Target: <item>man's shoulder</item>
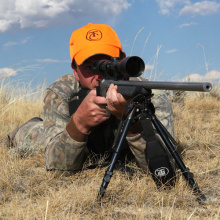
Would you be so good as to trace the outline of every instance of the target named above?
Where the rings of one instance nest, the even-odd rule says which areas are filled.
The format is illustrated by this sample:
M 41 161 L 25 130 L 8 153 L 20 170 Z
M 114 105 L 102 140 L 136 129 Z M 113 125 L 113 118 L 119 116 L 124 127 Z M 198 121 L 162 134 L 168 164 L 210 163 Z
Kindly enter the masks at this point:
M 79 84 L 77 80 L 75 78 L 74 74 L 67 74 L 62 76 L 51 84 L 47 89 L 47 90 L 51 90 L 55 93 L 60 97 L 65 99 L 69 97 L 74 93 L 78 92 L 79 88 Z
M 54 88 L 59 86 L 60 87 L 74 87 L 77 82 L 73 74 L 67 74 L 65 75 L 64 75 L 59 78 L 51 84 L 48 88 Z

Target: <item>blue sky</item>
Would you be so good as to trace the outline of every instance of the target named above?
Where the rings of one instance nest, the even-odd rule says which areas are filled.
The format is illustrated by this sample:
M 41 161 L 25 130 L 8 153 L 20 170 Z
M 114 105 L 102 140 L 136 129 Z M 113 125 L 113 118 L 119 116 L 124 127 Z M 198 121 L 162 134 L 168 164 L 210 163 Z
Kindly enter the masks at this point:
M 15 82 L 17 81 L 36 84 L 41 83 L 46 79 L 48 85 L 61 76 L 73 72 L 70 66 L 69 41 L 71 35 L 74 30 L 88 23 L 104 23 L 110 25 L 117 33 L 121 41 L 123 48 L 127 55 L 134 55 L 142 57 L 146 65 L 146 69 L 144 77 L 154 80 L 177 81 L 189 76 L 191 80 L 202 81 L 213 81 L 218 82 L 220 78 L 220 1 L 214 0 L 203 1 L 193 0 L 52 0 L 0 0 L 0 79 L 7 78 Z

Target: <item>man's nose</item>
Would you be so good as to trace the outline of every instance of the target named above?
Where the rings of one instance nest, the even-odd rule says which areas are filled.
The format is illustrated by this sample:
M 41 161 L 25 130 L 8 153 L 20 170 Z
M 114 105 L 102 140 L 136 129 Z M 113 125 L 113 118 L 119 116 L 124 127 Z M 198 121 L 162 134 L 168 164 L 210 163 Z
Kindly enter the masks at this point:
M 99 80 L 97 79 L 101 80 L 105 77 L 104 76 L 100 74 L 101 75 L 95 75 L 95 79 L 96 79 Z

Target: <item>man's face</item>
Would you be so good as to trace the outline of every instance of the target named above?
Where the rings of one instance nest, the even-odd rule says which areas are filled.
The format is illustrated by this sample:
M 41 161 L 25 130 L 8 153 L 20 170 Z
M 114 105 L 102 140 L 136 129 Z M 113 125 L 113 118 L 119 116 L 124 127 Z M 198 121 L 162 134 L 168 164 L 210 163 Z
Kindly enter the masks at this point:
M 104 77 L 105 76 L 101 75 L 94 74 L 91 68 L 92 63 L 97 60 L 109 60 L 111 59 L 110 56 L 104 55 L 95 55 L 87 59 L 80 65 L 76 65 L 76 69 L 74 69 L 74 73 L 77 80 L 78 81 L 79 81 L 82 87 L 82 88 L 89 89 L 95 89 L 99 84 L 99 80 L 103 79 Z

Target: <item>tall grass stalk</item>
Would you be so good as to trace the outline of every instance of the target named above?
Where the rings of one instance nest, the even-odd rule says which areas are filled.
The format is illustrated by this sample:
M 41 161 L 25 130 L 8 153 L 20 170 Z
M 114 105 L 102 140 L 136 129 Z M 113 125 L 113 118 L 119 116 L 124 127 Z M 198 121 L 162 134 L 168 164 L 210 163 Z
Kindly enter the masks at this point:
M 140 33 L 144 28 L 143 26 L 138 32 L 135 37 L 133 41 L 132 48 L 131 46 L 130 56 L 131 56 L 133 51 L 134 45 L 138 36 Z

